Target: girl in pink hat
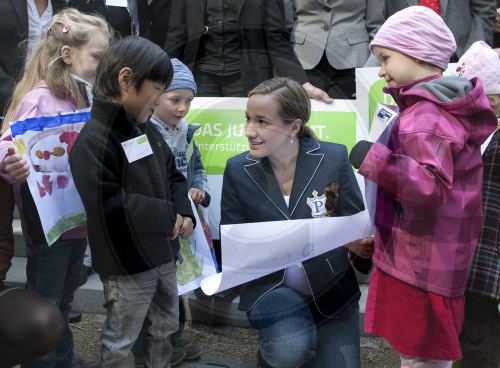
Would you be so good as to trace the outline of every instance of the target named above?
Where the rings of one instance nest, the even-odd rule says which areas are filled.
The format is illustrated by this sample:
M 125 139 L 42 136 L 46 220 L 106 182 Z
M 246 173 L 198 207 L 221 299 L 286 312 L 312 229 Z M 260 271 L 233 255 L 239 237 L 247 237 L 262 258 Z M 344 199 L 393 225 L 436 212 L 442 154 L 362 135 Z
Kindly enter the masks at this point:
M 456 47 L 453 36 L 441 18 L 434 11 L 422 6 L 413 6 L 396 13 L 385 22 L 370 45 L 370 49 L 381 64 L 379 74 L 389 85 L 383 90 L 393 97 L 399 108 L 399 118 L 393 122 L 387 144 L 361 141 L 351 151 L 350 161 L 360 174 L 378 185 L 375 219 L 376 225 L 373 260 L 374 268 L 370 282 L 365 317 L 365 332 L 383 336 L 401 356 L 401 367 L 451 367 L 453 360 L 461 359 L 459 337 L 463 322 L 464 294 L 468 270 L 481 228 L 482 218 L 481 196 L 483 167 L 480 146 L 497 126 L 496 117 L 485 94 L 480 80 L 457 77 L 441 77 Z

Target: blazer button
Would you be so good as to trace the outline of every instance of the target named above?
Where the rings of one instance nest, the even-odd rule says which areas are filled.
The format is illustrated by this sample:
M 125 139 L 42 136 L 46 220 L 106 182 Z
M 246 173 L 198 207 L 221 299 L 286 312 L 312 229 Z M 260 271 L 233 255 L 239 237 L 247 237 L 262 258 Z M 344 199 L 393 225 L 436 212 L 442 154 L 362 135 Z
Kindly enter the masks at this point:
M 324 7 L 324 11 L 329 12 L 331 11 L 331 8 L 326 6 Z
M 330 28 L 329 27 L 328 25 L 325 25 L 322 27 L 325 32 L 328 32 Z

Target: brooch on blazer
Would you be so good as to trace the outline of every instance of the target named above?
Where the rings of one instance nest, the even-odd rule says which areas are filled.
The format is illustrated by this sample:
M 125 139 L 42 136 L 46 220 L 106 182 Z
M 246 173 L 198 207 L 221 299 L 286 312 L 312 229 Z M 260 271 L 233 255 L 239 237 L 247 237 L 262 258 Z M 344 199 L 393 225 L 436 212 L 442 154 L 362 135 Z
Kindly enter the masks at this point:
M 325 188 L 323 195 L 319 196 L 317 191 L 315 189 L 312 193 L 313 197 L 312 198 L 308 197 L 306 202 L 311 209 L 311 215 L 315 218 L 332 216 L 339 196 L 339 187 L 338 183 L 332 183 L 331 185 Z

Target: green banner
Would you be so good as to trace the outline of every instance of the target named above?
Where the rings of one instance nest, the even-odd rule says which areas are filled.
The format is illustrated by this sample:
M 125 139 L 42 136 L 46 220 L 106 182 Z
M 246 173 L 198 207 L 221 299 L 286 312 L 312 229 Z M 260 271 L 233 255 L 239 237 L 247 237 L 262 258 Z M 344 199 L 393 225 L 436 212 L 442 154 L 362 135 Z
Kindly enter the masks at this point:
M 248 141 L 245 135 L 245 109 L 192 108 L 186 118 L 191 124 L 201 125 L 196 132 L 194 139 L 200 150 L 205 168 L 208 175 L 219 175 L 223 174 L 226 161 L 231 157 L 248 150 Z M 350 150 L 356 141 L 356 113 L 352 111 L 313 111 L 308 126 L 312 128 L 319 140 L 345 144 Z

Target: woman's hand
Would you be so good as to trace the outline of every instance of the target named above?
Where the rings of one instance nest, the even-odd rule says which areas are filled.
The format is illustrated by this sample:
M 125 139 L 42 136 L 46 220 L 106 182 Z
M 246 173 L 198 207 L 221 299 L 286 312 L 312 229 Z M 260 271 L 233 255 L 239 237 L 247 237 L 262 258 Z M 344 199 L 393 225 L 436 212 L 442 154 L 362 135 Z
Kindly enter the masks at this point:
M 5 168 L 6 173 L 10 175 L 15 183 L 24 183 L 29 175 L 30 171 L 28 164 L 21 155 L 15 153 L 14 148 L 8 148 L 8 156 L 6 156 L 4 160 Z
M 202 190 L 198 188 L 190 188 L 188 192 L 192 200 L 195 204 L 201 204 L 205 199 L 205 192 Z
M 374 250 L 374 237 L 367 237 L 365 238 L 356 240 L 345 245 L 344 246 L 359 257 L 365 259 L 369 259 L 372 257 Z

